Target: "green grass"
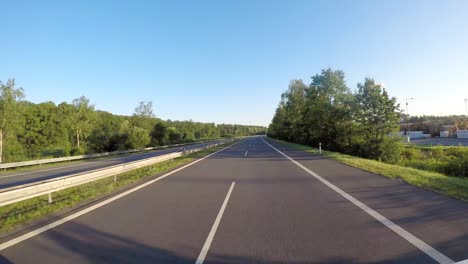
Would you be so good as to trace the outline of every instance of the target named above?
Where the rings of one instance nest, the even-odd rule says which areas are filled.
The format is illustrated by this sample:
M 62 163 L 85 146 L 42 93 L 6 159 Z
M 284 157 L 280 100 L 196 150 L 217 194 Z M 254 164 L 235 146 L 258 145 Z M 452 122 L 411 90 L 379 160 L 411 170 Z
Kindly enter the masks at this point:
M 468 201 L 468 178 L 451 177 L 440 173 L 393 165 L 373 160 L 366 159 L 330 151 L 322 151 L 322 155 L 333 160 L 364 170 L 391 178 L 397 178 L 402 179 L 410 184 L 445 195 L 466 201 Z M 315 154 L 319 153 L 318 149 L 313 148 L 306 146 L 282 141 L 278 141 L 284 144 Z
M 49 204 L 47 195 L 42 196 L 0 207 L 0 232 L 5 232 L 24 224 L 31 222 L 60 211 L 82 205 L 123 189 L 146 178 L 152 178 L 157 175 L 167 172 L 177 167 L 184 165 L 218 150 L 224 147 L 223 145 L 213 148 L 204 150 L 181 157 L 177 158 L 172 161 L 167 161 L 156 164 L 151 167 L 147 167 L 139 169 L 126 173 L 118 175 L 116 182 L 110 177 L 75 187 L 69 188 L 52 194 L 53 202 Z

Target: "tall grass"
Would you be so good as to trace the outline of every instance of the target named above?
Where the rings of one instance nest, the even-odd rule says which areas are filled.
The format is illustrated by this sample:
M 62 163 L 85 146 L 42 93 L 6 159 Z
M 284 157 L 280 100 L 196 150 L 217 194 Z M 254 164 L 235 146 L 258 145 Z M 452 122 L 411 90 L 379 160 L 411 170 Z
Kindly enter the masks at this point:
M 399 164 L 400 165 L 407 167 L 442 173 L 449 176 L 457 177 L 468 178 L 468 147 L 444 147 L 440 146 L 434 147 L 406 146 L 402 153 L 402 158 Z

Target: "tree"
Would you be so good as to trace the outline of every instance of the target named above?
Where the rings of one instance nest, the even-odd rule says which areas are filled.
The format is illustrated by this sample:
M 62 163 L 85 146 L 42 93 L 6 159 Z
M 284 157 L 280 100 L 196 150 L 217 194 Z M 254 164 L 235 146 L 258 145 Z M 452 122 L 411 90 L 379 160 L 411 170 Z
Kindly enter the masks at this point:
M 22 88 L 16 88 L 14 80 L 10 80 L 5 84 L 0 82 L 0 162 L 9 162 L 48 157 L 59 157 L 77 153 L 113 151 L 118 149 L 139 148 L 147 146 L 151 143 L 156 145 L 160 144 L 179 143 L 192 140 L 217 138 L 221 135 L 226 136 L 245 136 L 264 132 L 265 128 L 260 126 L 224 125 L 216 125 L 212 123 L 203 123 L 190 121 L 163 121 L 154 116 L 151 102 L 141 102 L 136 108 L 132 116 L 122 116 L 100 111 L 95 111 L 93 106 L 87 98 L 83 96 L 74 100 L 70 103 L 63 102 L 58 105 L 52 102 L 46 102 L 37 104 L 23 100 L 24 92 Z
M 18 133 L 17 137 L 21 144 L 25 147 L 27 154 L 28 158 L 35 158 L 40 156 L 40 152 L 43 147 L 48 143 L 48 138 L 44 135 L 43 130 L 45 127 L 44 121 L 46 120 L 46 117 L 42 116 L 42 112 L 40 111 L 39 106 L 28 102 L 24 102 L 22 106 L 22 119 L 21 119 L 23 127 L 22 132 Z
M 165 145 L 168 143 L 169 139 L 169 134 L 167 126 L 164 122 L 158 122 L 154 127 L 152 131 L 151 137 L 154 145 Z
M 169 127 L 168 129 L 169 141 L 172 145 L 173 144 L 181 143 L 183 135 L 179 132 L 177 130 L 175 127 Z
M 134 111 L 134 115 L 135 115 L 147 118 L 155 117 L 155 115 L 153 113 L 153 109 L 152 102 L 150 101 L 144 102 L 146 101 L 141 101 Z
M 20 87 L 16 88 L 15 79 L 9 79 L 5 85 L 0 80 L 0 163 L 3 163 L 4 159 L 4 142 L 6 141 L 15 134 L 15 130 L 18 128 L 19 122 L 18 124 L 19 119 L 18 102 L 24 98 L 24 89 Z
M 138 127 L 131 127 L 128 132 L 128 135 L 126 144 L 125 144 L 127 149 L 138 149 L 146 147 L 150 143 L 151 139 L 146 130 Z
M 366 78 L 363 84 L 358 84 L 358 90 L 355 96 L 359 107 L 355 120 L 359 123 L 359 134 L 361 138 L 359 144 L 361 148 L 361 156 L 377 159 L 395 160 L 395 156 L 399 156 L 398 149 L 392 149 L 391 146 L 399 144 L 399 139 L 391 137 L 391 134 L 398 131 L 399 110 L 399 106 L 396 102 L 396 97 L 390 97 L 385 89 L 381 85 L 376 83 L 373 79 Z
M 270 125 L 269 124 L 268 132 L 268 136 L 279 139 L 286 139 L 287 137 L 286 130 L 284 126 L 285 125 L 286 115 L 284 98 L 282 96 L 282 98 L 275 112 L 275 114 Z
M 79 152 L 83 152 L 81 150 L 80 141 L 84 139 L 88 136 L 91 131 L 92 127 L 92 122 L 94 118 L 94 105 L 90 104 L 90 100 L 83 96 L 82 97 L 72 100 L 72 110 L 69 117 L 70 125 L 76 137 L 76 147 Z
M 292 80 L 289 85 L 288 90 L 282 94 L 283 109 L 282 109 L 284 117 L 282 121 L 281 133 L 286 136 L 287 141 L 294 141 L 300 143 L 304 141 L 305 136 L 303 132 L 302 126 L 303 116 L 305 112 L 306 96 L 307 91 L 308 87 L 304 84 L 302 80 Z
M 119 149 L 137 149 L 146 147 L 150 143 L 151 139 L 149 135 L 146 130 L 132 125 L 128 120 L 124 120 L 121 124 L 119 132 Z
M 151 101 L 143 101 L 139 103 L 139 104 L 135 109 L 133 114 L 131 118 L 131 124 L 134 126 L 142 128 L 148 131 L 148 135 L 156 123 L 157 121 L 153 112 L 153 106 Z
M 270 136 L 294 142 L 303 143 L 316 147 L 321 143 L 324 148 L 375 159 L 379 159 L 389 162 L 397 162 L 401 148 L 400 139 L 392 136 L 398 129 L 398 121 L 400 117 L 399 108 L 395 98 L 390 98 L 387 91 L 370 79 L 366 79 L 364 83 L 358 85 L 358 91 L 354 95 L 346 85 L 343 71 L 326 69 L 319 74 L 313 76 L 311 85 L 307 87 L 300 81 L 295 80 L 291 81 L 288 90 L 281 95 L 281 99 L 268 130 Z
M 322 71 L 320 75 L 316 75 L 312 77 L 312 82 L 307 92 L 307 97 L 303 123 L 304 129 L 304 133 L 307 137 L 306 142 L 317 147 L 320 142 L 324 148 L 332 150 L 343 151 L 349 148 L 352 134 L 353 102 L 353 96 L 346 84 L 343 71 L 327 69 Z
M 126 121 L 124 117 L 120 116 L 114 115 L 110 113 L 102 111 L 96 111 L 96 116 L 91 135 L 88 138 L 88 144 L 92 151 L 95 152 L 114 151 L 118 149 L 120 141 L 120 136 L 119 131 L 123 122 Z

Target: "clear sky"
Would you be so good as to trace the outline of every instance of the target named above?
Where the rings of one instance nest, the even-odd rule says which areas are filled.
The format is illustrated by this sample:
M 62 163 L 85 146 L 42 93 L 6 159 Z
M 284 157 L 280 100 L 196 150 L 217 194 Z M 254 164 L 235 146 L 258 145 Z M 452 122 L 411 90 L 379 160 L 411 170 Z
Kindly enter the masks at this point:
M 367 76 L 384 83 L 391 95 L 397 97 L 403 106 L 405 98 L 414 97 L 410 104 L 410 114 L 464 114 L 465 106 L 463 99 L 468 97 L 468 1 L 395 1 L 290 1 L 100 1 L 18 1 L 0 0 L 1 19 L 0 28 L 0 81 L 16 77 L 17 84 L 25 89 L 27 100 L 34 102 L 52 101 L 59 103 L 85 95 L 95 104 L 96 108 L 118 114 L 130 115 L 139 101 L 148 100 L 153 102 L 155 114 L 160 118 L 211 122 L 268 125 L 282 93 L 291 79 L 300 78 L 309 84 L 311 76 L 328 67 L 342 70 L 346 73 L 348 86 L 353 89 Z

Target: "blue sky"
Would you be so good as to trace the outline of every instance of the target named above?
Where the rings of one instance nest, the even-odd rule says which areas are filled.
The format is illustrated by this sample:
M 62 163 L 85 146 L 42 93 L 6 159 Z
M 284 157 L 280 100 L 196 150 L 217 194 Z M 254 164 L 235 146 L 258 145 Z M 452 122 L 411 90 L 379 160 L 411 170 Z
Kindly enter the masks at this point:
M 58 103 L 86 95 L 99 109 L 119 114 L 130 115 L 139 101 L 148 100 L 153 102 L 155 114 L 160 118 L 211 122 L 268 125 L 282 93 L 291 79 L 302 79 L 310 84 L 310 77 L 328 67 L 345 71 L 348 86 L 352 89 L 367 76 L 384 83 L 390 94 L 398 98 L 403 106 L 405 98 L 414 97 L 410 105 L 410 114 L 464 114 L 465 108 L 463 99 L 468 97 L 468 1 L 199 1 L 14 1 L 0 0 L 2 19 L 0 49 L 0 81 L 16 77 L 17 84 L 25 89 L 27 100 L 34 102 L 53 101 Z

